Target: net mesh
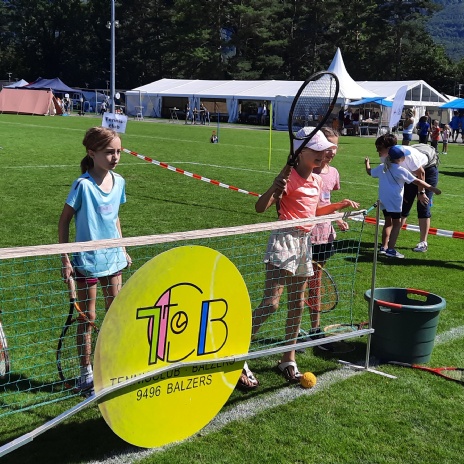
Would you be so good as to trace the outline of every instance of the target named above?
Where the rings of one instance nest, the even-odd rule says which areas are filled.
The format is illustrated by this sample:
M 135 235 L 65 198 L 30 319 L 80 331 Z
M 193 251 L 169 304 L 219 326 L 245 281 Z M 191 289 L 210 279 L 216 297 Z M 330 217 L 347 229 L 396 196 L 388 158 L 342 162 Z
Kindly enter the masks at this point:
M 293 110 L 291 121 L 292 132 L 295 137 L 297 132 L 303 127 L 316 126 L 326 115 L 328 111 L 332 109 L 338 88 L 336 78 L 331 74 L 327 73 L 321 75 L 317 78 L 308 82 L 308 84 L 304 87 L 295 103 Z
M 68 289 L 61 279 L 61 254 L 114 247 L 125 247 L 132 259 L 132 267 L 123 271 L 123 282 L 155 256 L 174 247 L 200 245 L 214 249 L 226 256 L 237 268 L 243 277 L 249 293 L 252 309 L 262 307 L 264 289 L 270 284 L 265 280 L 269 277 L 263 260 L 271 234 L 283 234 L 297 230 L 304 224 L 315 223 L 316 219 L 287 221 L 288 228 L 282 229 L 282 222 L 276 222 L 220 229 L 214 229 L 104 241 L 49 245 L 45 246 L 0 249 L 0 306 L 3 329 L 8 343 L 9 371 L 0 377 L 0 416 L 6 415 L 69 398 L 77 393 L 59 377 L 57 366 L 57 347 L 70 310 Z M 344 217 L 350 224 L 350 230 L 339 234 L 334 244 L 336 251 L 324 264 L 324 278 L 319 279 L 321 269 L 309 262 L 317 271 L 310 279 L 306 296 L 286 291 L 285 281 L 280 300 L 269 310 L 265 318 L 253 318 L 254 335 L 249 352 L 288 345 L 293 342 L 299 343 L 316 333 L 318 326 L 327 337 L 332 331 L 323 332 L 325 327 L 353 323 L 352 308 L 356 268 L 364 221 L 364 211 L 350 213 L 350 218 L 339 214 L 323 217 L 328 222 Z M 60 363 L 75 372 L 79 369 L 77 338 L 73 334 L 64 344 L 60 354 Z M 96 302 L 96 323 L 99 327 L 105 315 L 105 301 L 99 287 Z M 291 317 L 287 307 L 304 309 Z M 75 333 L 76 320 L 67 333 Z M 86 300 L 77 303 L 85 309 Z M 330 309 L 322 301 L 327 301 L 334 307 Z M 78 316 L 74 310 L 74 320 Z M 64 375 L 70 377 L 78 374 Z

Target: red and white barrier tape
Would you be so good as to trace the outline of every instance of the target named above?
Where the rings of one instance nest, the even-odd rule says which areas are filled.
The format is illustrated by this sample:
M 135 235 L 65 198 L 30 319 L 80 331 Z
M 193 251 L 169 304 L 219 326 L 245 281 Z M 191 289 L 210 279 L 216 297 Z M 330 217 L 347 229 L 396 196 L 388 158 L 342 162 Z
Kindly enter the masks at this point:
M 175 172 L 218 186 L 242 193 L 258 197 L 261 195 L 254 192 L 247 191 L 206 177 L 195 174 L 159 161 L 150 158 L 136 152 L 134 152 L 124 148 L 122 148 L 122 151 L 150 163 L 161 167 L 169 170 Z
M 429 235 L 434 235 L 452 238 L 464 239 L 464 232 L 452 231 L 434 228 L 431 227 L 429 230 Z M 410 230 L 418 232 L 420 231 L 419 225 L 412 225 L 407 223 L 402 226 L 402 230 Z M 365 217 L 365 223 L 376 224 L 376 219 L 371 217 Z M 380 219 L 379 225 L 383 226 L 385 221 Z

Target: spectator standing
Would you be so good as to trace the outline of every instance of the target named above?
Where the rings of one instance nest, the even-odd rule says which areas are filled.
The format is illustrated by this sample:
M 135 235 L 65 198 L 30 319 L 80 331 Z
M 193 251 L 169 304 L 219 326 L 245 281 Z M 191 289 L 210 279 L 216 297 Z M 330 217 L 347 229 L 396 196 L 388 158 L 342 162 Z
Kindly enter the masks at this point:
M 459 115 L 459 122 L 461 134 L 461 143 L 464 143 L 464 111 L 461 111 Z
M 343 134 L 344 124 L 345 113 L 344 108 L 343 105 L 338 113 L 338 131 L 341 133 L 339 134 Z
M 258 104 L 257 113 L 257 124 L 261 124 L 262 117 L 263 111 L 263 107 L 260 102 L 259 106 Z
M 185 124 L 187 124 L 190 117 L 191 111 L 190 104 L 188 100 L 185 106 Z
M 428 140 L 428 136 L 430 129 L 430 125 L 427 121 L 427 117 L 426 116 L 422 116 L 419 120 L 418 124 L 417 125 L 417 129 L 419 137 L 419 142 L 425 144 L 427 144 Z
M 453 116 L 451 120 L 449 125 L 451 129 L 451 141 L 456 143 L 459 133 L 460 120 L 459 113 L 456 109 L 453 113 Z
M 438 120 L 434 120 L 431 129 L 430 134 L 431 132 L 431 145 L 437 152 L 438 150 L 438 144 L 440 137 L 441 129 L 439 125 L 439 121 Z
M 266 102 L 264 102 L 262 111 L 261 122 L 262 125 L 266 125 L 267 111 L 267 106 Z
M 402 145 L 406 145 L 405 146 L 409 145 L 412 140 L 412 136 L 414 127 L 414 113 L 412 109 L 408 108 L 405 112 L 405 119 L 403 123 L 403 136 Z
M 359 135 L 359 128 L 361 116 L 360 115 L 360 111 L 358 108 L 352 116 L 352 123 L 353 127 L 354 135 Z
M 442 132 L 442 140 L 443 144 L 442 149 L 442 154 L 447 154 L 447 150 L 449 138 L 450 138 L 451 134 L 450 126 L 449 125 L 445 125 Z

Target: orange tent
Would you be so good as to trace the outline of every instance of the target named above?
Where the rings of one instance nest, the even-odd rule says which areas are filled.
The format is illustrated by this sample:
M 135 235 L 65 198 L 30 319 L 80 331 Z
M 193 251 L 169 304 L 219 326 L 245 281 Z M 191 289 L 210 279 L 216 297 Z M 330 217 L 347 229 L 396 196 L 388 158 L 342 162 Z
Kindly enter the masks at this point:
M 0 94 L 0 113 L 30 114 L 31 115 L 62 115 L 62 110 L 51 90 L 28 90 L 20 88 L 3 88 Z

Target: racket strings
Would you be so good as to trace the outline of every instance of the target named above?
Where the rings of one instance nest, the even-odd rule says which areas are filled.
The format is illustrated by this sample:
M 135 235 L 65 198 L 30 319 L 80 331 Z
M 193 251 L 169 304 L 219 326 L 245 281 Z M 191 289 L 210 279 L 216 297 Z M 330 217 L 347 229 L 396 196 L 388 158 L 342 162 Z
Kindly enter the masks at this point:
M 61 346 L 59 350 L 59 370 L 60 376 L 71 388 L 75 387 L 77 381 L 80 376 L 80 369 L 81 365 L 80 356 L 87 355 L 92 359 L 96 344 L 97 334 L 95 330 L 90 325 L 88 330 L 84 330 L 84 333 L 79 333 L 79 326 L 83 323 L 76 317 L 67 328 L 65 333 L 62 338 L 61 342 Z
M 325 117 L 332 107 L 334 98 L 337 92 L 337 85 L 334 77 L 329 74 L 323 74 L 317 79 L 308 82 L 308 83 L 301 92 L 296 102 L 291 120 L 292 131 L 296 139 L 301 137 L 295 136 L 301 128 L 315 126 Z
M 440 374 L 450 379 L 464 383 L 464 370 L 460 369 L 455 369 L 451 370 L 444 370 L 440 371 Z
M 332 310 L 338 304 L 338 296 L 336 287 L 334 282 L 328 273 L 328 272 L 318 265 L 315 269 L 314 275 L 309 279 L 306 292 L 306 303 L 311 310 L 317 312 L 327 312 Z

